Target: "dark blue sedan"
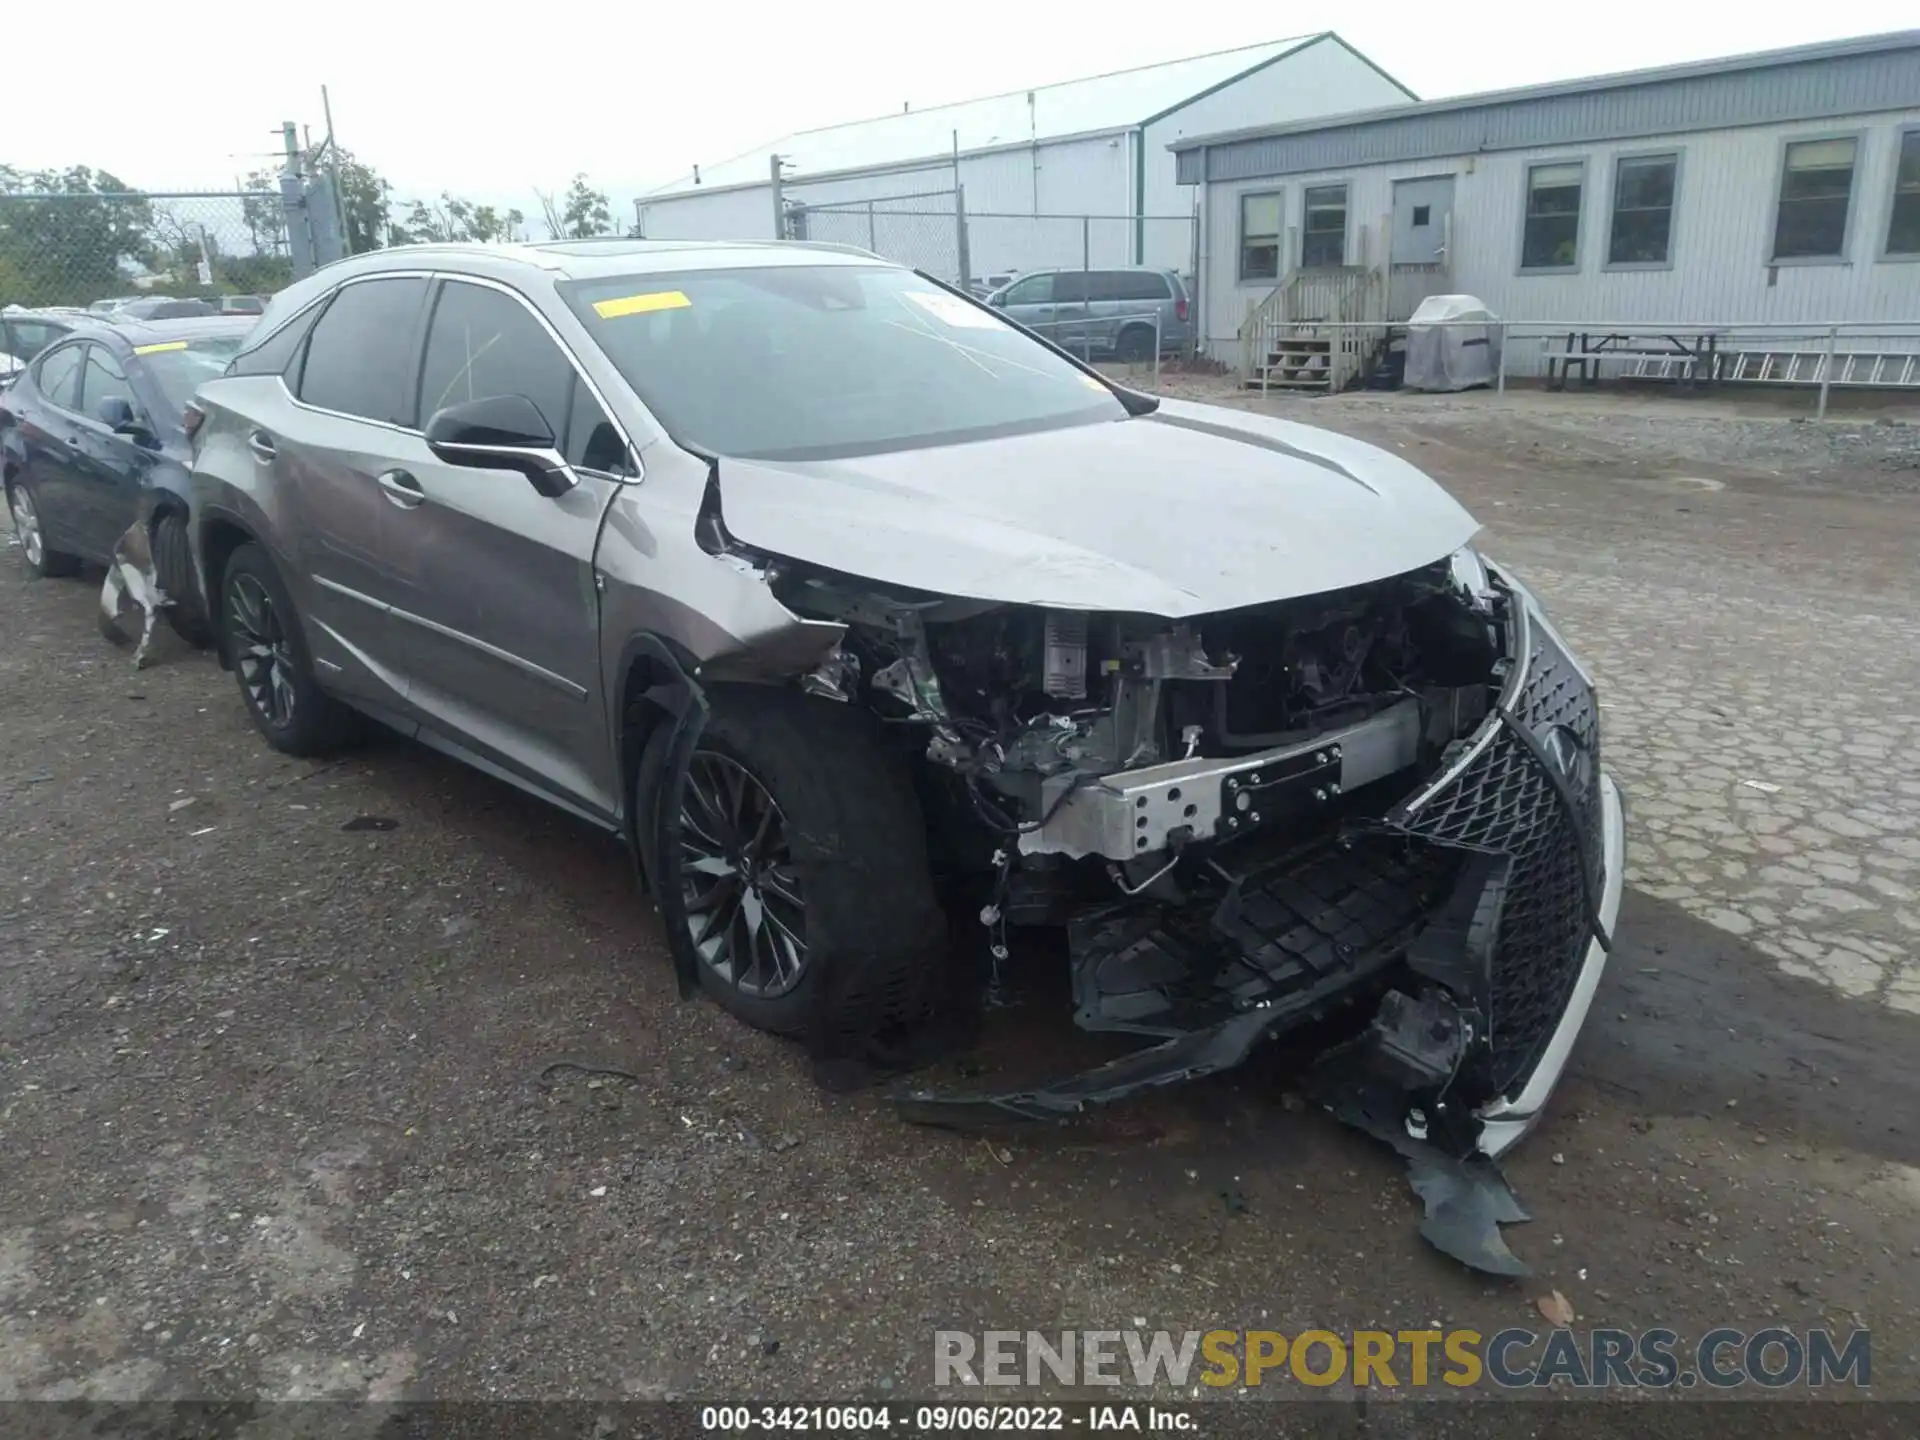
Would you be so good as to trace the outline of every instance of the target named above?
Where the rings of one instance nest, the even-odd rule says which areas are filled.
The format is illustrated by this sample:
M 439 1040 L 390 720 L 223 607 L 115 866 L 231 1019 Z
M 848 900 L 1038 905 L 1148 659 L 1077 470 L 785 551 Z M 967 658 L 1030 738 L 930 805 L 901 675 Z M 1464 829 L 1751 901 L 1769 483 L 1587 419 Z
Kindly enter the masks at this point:
M 140 321 L 76 321 L 69 333 L 46 348 L 0 397 L 0 478 L 28 571 L 35 576 L 71 575 L 84 563 L 109 564 L 117 542 L 137 520 L 147 527 L 160 587 L 175 601 L 166 614 L 183 637 L 201 644 L 207 632 L 188 547 L 188 475 L 191 459 L 185 414 L 200 383 L 221 373 L 257 319 L 246 316 Z

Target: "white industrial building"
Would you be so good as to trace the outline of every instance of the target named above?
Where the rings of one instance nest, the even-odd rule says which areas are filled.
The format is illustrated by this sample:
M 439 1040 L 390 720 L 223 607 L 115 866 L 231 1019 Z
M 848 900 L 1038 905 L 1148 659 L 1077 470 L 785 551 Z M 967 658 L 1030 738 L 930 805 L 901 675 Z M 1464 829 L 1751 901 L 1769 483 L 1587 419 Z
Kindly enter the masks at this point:
M 798 133 L 690 174 L 639 199 L 637 223 L 649 238 L 772 238 L 776 233 L 773 159 L 784 161 L 781 197 L 792 229 L 812 238 L 856 243 L 957 279 L 964 255 L 972 276 L 1053 265 L 1144 263 L 1190 271 L 1195 260 L 1194 192 L 1177 183 L 1171 146 L 1188 136 L 1408 103 L 1416 97 L 1335 35 L 1323 33 Z M 956 210 L 968 215 L 963 241 Z
M 1920 30 L 1384 109 L 1330 121 L 1288 122 L 1175 140 L 1179 182 L 1200 190 L 1204 343 L 1217 358 L 1251 371 L 1264 366 L 1272 336 L 1317 321 L 1403 321 L 1426 295 L 1472 294 L 1505 321 L 1680 326 L 1920 321 Z

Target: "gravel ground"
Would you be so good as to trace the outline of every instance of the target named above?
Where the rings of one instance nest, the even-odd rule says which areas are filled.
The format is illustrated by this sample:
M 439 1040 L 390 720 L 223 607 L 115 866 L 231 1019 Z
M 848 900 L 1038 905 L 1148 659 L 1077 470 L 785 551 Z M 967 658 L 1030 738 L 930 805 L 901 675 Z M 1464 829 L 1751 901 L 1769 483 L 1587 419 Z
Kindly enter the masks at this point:
M 397 740 L 318 766 L 267 752 L 212 660 L 169 643 L 140 675 L 95 634 L 90 585 L 0 581 L 0 1397 L 925 1397 L 935 1328 L 1541 1327 L 1536 1301 L 1557 1288 L 1586 1325 L 1872 1327 L 1876 1395 L 1920 1396 L 1920 1073 L 1920 902 L 1920 608 L 1913 583 L 1920 428 L 1877 421 L 1814 426 L 1715 409 L 1523 396 L 1240 400 L 1375 439 L 1433 472 L 1489 525 L 1488 547 L 1529 577 L 1602 681 L 1611 761 L 1629 795 L 1632 869 L 1615 955 L 1569 1082 L 1507 1171 L 1537 1217 L 1509 1237 L 1539 1273 L 1521 1282 L 1473 1276 L 1425 1248 L 1394 1157 L 1289 1100 L 1275 1062 L 1138 1101 L 1070 1127 L 990 1143 L 903 1125 L 877 1094 L 823 1094 L 796 1050 L 676 997 L 658 934 L 616 846 L 517 792 Z M 1062 1005 L 1035 1000 L 992 1016 L 972 1066 L 1085 1049 Z M 549 1066 L 563 1060 L 627 1070 L 632 1079 Z

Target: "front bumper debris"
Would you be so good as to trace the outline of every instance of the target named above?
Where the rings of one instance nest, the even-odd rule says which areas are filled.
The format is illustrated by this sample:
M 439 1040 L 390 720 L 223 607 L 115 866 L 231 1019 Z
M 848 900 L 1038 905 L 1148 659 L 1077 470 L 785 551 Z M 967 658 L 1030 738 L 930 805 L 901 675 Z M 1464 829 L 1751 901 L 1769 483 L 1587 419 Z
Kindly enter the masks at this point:
M 1429 1213 L 1422 1234 L 1445 1252 L 1492 1273 L 1524 1273 L 1497 1226 L 1527 1217 L 1493 1163 L 1536 1124 L 1590 1009 L 1618 914 L 1625 853 L 1620 793 L 1601 765 L 1597 702 L 1587 676 L 1528 601 L 1516 600 L 1508 675 L 1497 708 L 1436 774 L 1380 819 L 1353 821 L 1322 845 L 1276 852 L 1271 834 L 1223 848 L 1207 865 L 1227 883 L 1200 906 L 1135 897 L 1078 917 L 1069 932 L 1079 1025 L 1151 1036 L 1159 1043 L 1083 1074 L 1015 1093 L 957 1096 L 911 1093 L 898 1102 L 912 1120 L 955 1125 L 1058 1119 L 1103 1102 L 1238 1065 L 1261 1040 L 1363 1001 L 1375 1006 L 1372 1026 L 1313 1065 L 1303 1087 L 1311 1099 L 1405 1154 Z M 1132 777 L 1113 777 L 1157 836 L 1165 794 L 1132 794 Z M 1078 840 L 1105 843 L 1106 819 L 1077 832 Z

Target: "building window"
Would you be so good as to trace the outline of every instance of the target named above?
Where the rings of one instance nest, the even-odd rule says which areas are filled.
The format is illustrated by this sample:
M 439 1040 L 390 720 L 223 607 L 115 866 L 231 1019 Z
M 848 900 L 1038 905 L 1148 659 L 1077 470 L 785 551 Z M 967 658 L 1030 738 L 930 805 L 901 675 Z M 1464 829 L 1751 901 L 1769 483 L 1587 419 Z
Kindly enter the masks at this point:
M 1307 188 L 1304 193 L 1304 216 L 1301 267 L 1336 267 L 1345 264 L 1347 205 L 1347 187 L 1342 184 Z
M 1857 136 L 1788 143 L 1785 149 L 1773 247 L 1773 259 L 1837 259 L 1844 255 L 1858 143 Z
M 1584 182 L 1584 163 L 1579 161 L 1528 166 L 1521 263 L 1521 270 L 1576 269 L 1578 262 L 1578 238 Z
M 1412 207 L 1411 218 L 1411 227 L 1416 228 L 1425 228 L 1430 224 L 1431 205 L 1421 204 Z
M 1920 129 L 1908 131 L 1901 135 L 1886 244 L 1888 255 L 1920 256 Z
M 1245 194 L 1240 197 L 1240 246 L 1239 277 L 1241 281 L 1262 280 L 1278 280 L 1281 237 L 1281 194 L 1275 193 Z
M 1671 263 L 1672 225 L 1679 157 L 1675 154 L 1621 157 L 1616 163 L 1607 264 L 1618 266 L 1659 266 Z

